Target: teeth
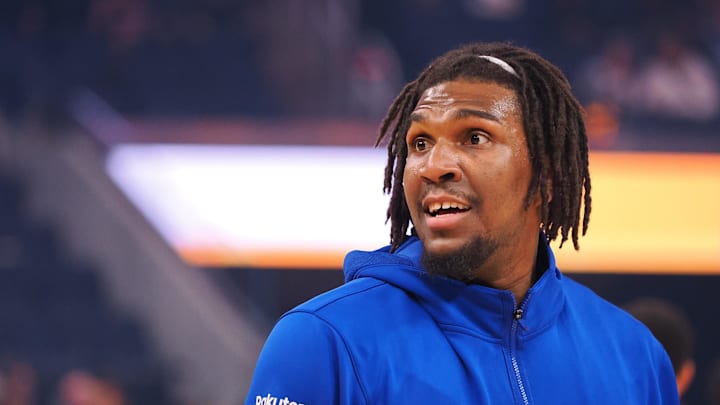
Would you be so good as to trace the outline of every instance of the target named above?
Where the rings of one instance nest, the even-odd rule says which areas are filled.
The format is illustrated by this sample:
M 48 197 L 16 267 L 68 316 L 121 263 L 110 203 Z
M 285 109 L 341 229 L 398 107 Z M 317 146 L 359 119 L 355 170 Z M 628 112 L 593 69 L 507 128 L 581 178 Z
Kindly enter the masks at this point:
M 469 208 L 468 206 L 454 202 L 450 202 L 444 201 L 446 202 L 436 202 L 429 204 L 428 209 L 429 213 L 434 214 L 443 209 L 460 209 L 464 210 Z

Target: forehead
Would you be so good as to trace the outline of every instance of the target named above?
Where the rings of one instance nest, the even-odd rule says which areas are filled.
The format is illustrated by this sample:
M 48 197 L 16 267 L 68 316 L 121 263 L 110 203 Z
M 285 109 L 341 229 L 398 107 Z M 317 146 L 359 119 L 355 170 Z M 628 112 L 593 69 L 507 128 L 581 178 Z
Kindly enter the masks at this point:
M 469 108 L 486 112 L 498 117 L 519 119 L 521 110 L 516 92 L 506 87 L 493 82 L 462 80 L 456 80 L 440 83 L 426 89 L 422 94 L 414 110 L 415 115 L 424 115 L 428 113 L 440 113 L 459 108 Z

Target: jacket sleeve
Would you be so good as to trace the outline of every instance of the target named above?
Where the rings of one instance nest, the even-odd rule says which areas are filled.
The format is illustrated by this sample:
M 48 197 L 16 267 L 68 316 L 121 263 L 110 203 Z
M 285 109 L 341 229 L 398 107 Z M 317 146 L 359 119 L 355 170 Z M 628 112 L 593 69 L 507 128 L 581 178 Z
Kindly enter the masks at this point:
M 354 362 L 341 335 L 327 322 L 313 313 L 295 311 L 287 314 L 278 321 L 267 339 L 259 357 L 245 403 L 247 405 L 300 405 L 323 404 L 362 404 L 367 402 L 363 390 L 358 381 Z

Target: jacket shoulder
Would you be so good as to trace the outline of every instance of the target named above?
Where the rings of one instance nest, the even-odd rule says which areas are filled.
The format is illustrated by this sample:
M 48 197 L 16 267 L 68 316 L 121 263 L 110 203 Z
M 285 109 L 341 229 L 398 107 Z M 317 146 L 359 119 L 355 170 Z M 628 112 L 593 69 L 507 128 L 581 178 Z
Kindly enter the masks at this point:
M 336 310 L 341 310 L 348 305 L 352 305 L 357 299 L 361 299 L 372 291 L 387 284 L 383 281 L 372 278 L 359 278 L 316 296 L 288 311 L 288 314 L 293 312 L 326 313 Z
M 603 325 L 608 333 L 615 333 L 624 342 L 644 345 L 659 346 L 659 344 L 646 326 L 623 309 L 602 297 L 586 286 L 564 275 L 565 285 L 565 292 L 573 307 L 572 311 L 583 318 L 590 320 L 598 326 Z

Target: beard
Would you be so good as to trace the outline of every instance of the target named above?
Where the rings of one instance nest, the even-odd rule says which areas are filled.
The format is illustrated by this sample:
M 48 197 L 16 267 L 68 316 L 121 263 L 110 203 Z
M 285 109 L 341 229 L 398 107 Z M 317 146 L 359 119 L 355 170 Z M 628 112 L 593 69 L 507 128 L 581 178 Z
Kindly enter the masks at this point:
M 427 272 L 431 274 L 444 276 L 468 282 L 478 277 L 475 273 L 476 269 L 480 268 L 495 251 L 498 245 L 495 240 L 478 236 L 452 253 L 439 255 L 430 253 L 424 250 L 422 256 L 421 260 Z

